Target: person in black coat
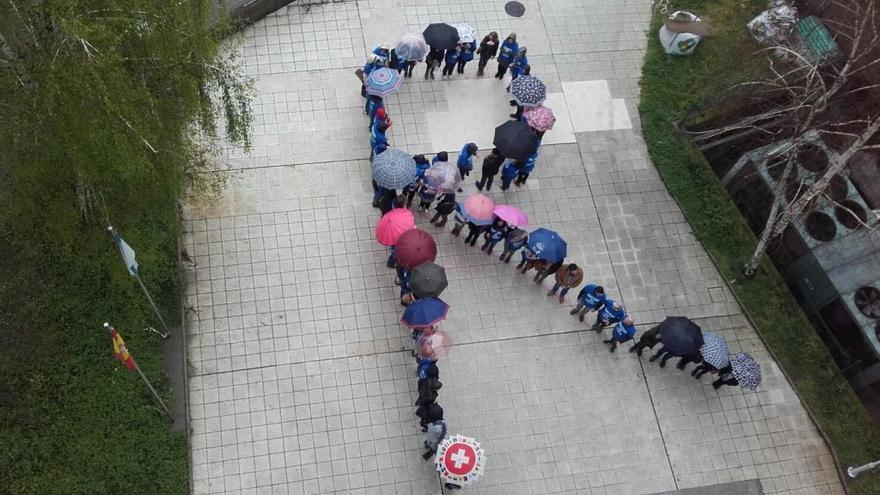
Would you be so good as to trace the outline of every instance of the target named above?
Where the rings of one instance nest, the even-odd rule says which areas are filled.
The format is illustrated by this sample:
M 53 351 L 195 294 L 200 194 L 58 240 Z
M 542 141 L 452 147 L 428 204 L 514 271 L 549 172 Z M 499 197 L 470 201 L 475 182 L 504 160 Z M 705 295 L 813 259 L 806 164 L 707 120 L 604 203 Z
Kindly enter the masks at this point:
M 504 161 L 504 158 L 501 154 L 498 148 L 494 148 L 491 153 L 491 154 L 484 158 L 482 166 L 482 176 L 480 180 L 475 183 L 478 190 L 482 191 L 485 185 L 487 191 L 490 191 L 494 178 L 498 173 Z
M 419 379 L 417 387 L 418 391 L 418 397 L 415 403 L 416 406 L 425 407 L 435 403 L 438 396 L 438 392 L 442 385 L 439 379 L 439 370 L 435 362 L 428 366 L 426 373 L 426 377 Z
M 435 208 L 436 213 L 430 221 L 433 224 L 438 227 L 442 227 L 446 225 L 449 215 L 455 210 L 457 203 L 455 195 L 456 194 L 448 193 L 440 197 L 440 199 Z
M 385 189 L 379 198 L 378 205 L 382 216 L 383 216 L 390 211 L 395 207 L 395 202 L 398 197 L 396 190 L 390 189 Z
M 431 48 L 425 59 L 426 65 L 425 79 L 434 79 L 434 73 L 435 69 L 441 65 L 444 59 L 444 50 Z
M 634 352 L 641 356 L 644 349 L 647 348 L 652 349 L 656 344 L 660 342 L 660 326 L 658 325 L 643 333 L 636 344 L 632 346 L 629 350 L 630 353 Z
M 420 418 L 420 426 L 422 427 L 422 431 L 426 431 L 428 424 L 438 420 L 443 419 L 444 410 L 439 404 L 433 403 L 426 406 L 422 406 L 417 409 L 415 414 Z
M 495 57 L 497 53 L 499 45 L 498 33 L 493 31 L 486 35 L 480 43 L 479 47 L 476 52 L 479 56 L 477 76 L 482 78 L 486 66 L 489 60 Z

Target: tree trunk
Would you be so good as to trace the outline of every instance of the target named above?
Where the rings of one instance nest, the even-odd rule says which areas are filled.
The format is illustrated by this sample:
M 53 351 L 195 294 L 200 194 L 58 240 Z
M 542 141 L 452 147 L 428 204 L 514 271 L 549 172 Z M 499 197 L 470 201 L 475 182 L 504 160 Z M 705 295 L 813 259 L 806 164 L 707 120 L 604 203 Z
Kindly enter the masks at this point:
M 758 243 L 752 255 L 743 267 L 743 273 L 745 277 L 750 279 L 754 277 L 757 272 L 760 262 L 766 251 L 768 243 L 773 236 L 773 227 L 778 217 L 780 208 L 785 200 L 784 193 L 786 184 L 791 171 L 794 167 L 795 161 L 795 154 L 793 150 L 789 155 L 782 175 L 773 192 L 773 201 L 771 209 Z

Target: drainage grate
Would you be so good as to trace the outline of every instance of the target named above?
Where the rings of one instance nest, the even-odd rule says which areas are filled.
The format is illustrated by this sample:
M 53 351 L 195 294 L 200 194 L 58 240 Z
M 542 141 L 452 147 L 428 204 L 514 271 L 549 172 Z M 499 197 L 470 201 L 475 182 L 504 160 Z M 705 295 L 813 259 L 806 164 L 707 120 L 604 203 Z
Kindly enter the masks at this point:
M 525 12 L 525 6 L 521 3 L 517 1 L 510 1 L 505 4 L 505 12 L 509 15 L 513 17 L 522 17 Z

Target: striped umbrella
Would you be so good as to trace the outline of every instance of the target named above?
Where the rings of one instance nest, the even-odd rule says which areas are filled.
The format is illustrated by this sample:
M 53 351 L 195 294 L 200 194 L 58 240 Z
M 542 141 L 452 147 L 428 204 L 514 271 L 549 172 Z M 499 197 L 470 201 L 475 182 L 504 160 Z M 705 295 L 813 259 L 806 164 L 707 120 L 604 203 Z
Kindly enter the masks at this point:
M 752 356 L 744 352 L 739 352 L 730 357 L 730 363 L 732 367 L 733 374 L 742 388 L 749 390 L 756 390 L 761 382 L 761 373 L 760 366 Z
M 546 98 L 546 85 L 539 79 L 533 76 L 519 76 L 510 83 L 509 91 L 514 100 L 520 105 L 524 107 L 535 107 L 541 104 Z
M 395 48 L 396 54 L 409 61 L 418 61 L 424 58 L 430 50 L 423 36 L 419 33 L 404 33 Z
M 382 67 L 371 72 L 365 81 L 366 92 L 369 94 L 384 97 L 396 93 L 399 89 L 403 80 L 400 74 L 395 70 L 386 67 Z
M 703 331 L 703 344 L 700 348 L 700 353 L 705 361 L 717 369 L 725 368 L 730 363 L 730 353 L 726 341 L 719 335 L 713 332 Z
M 407 153 L 401 150 L 395 149 L 389 149 L 375 156 L 371 166 L 372 172 L 372 176 L 379 186 L 388 189 L 400 189 L 410 184 L 415 180 L 416 174 L 416 164 L 413 158 Z
M 551 109 L 543 105 L 524 109 L 523 115 L 528 126 L 540 132 L 545 132 L 552 129 L 556 121 L 555 115 Z

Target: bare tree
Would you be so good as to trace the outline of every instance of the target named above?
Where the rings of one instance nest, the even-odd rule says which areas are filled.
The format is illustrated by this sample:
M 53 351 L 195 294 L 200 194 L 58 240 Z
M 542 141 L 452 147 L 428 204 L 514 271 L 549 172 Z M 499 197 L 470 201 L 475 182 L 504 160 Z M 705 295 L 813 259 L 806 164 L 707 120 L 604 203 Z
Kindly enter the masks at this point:
M 742 83 L 734 88 L 756 102 L 746 115 L 719 127 L 691 132 L 694 142 L 704 148 L 752 135 L 761 135 L 785 147 L 784 159 L 771 166 L 783 166 L 781 178 L 772 189 L 773 198 L 772 205 L 755 250 L 742 269 L 748 278 L 755 274 L 771 240 L 780 235 L 815 202 L 816 198 L 823 197 L 834 175 L 845 175 L 848 161 L 858 151 L 870 147 L 880 127 L 880 113 L 866 106 L 858 106 L 861 99 L 880 86 L 876 80 L 865 76 L 880 70 L 880 31 L 878 27 L 879 0 L 845 3 L 832 0 L 827 4 L 847 13 L 852 22 L 840 23 L 830 19 L 823 19 L 824 23 L 833 29 L 844 48 L 844 58 L 839 61 L 811 56 L 802 44 L 776 45 L 762 50 L 769 55 L 769 76 L 766 80 Z M 785 197 L 790 175 L 796 164 L 798 152 L 815 140 L 817 135 L 821 141 L 835 142 L 842 150 L 830 152 L 828 168 L 789 203 Z M 750 156 L 751 160 L 740 160 L 727 176 L 734 176 L 748 163 L 769 163 L 768 156 Z M 774 149 L 778 152 L 779 146 L 766 146 L 767 151 Z

